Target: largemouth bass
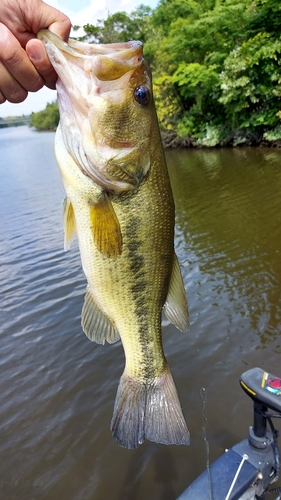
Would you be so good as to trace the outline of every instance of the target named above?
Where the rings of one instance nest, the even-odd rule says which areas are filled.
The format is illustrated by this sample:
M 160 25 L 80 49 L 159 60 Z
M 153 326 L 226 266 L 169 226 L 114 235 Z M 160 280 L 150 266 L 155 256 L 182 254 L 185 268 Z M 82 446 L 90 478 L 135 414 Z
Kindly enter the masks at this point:
M 70 40 L 67 44 L 46 29 L 37 34 L 44 43 L 51 62 L 59 77 L 57 83 L 60 123 L 56 133 L 55 151 L 67 197 L 64 204 L 65 249 L 69 248 L 73 235 L 77 232 L 83 269 L 88 283 L 82 314 L 82 328 L 91 340 L 101 344 L 115 342 L 121 337 L 126 359 L 125 369 L 119 383 L 111 425 L 112 434 L 120 445 L 127 448 L 135 448 L 146 439 L 165 444 L 189 444 L 189 435 L 172 376 L 163 352 L 161 333 L 161 317 L 163 309 L 167 318 L 182 331 L 188 330 L 188 313 L 185 292 L 177 258 L 174 251 L 174 203 L 153 102 L 151 76 L 143 57 L 142 43 L 133 41 L 125 43 L 103 45 L 87 44 Z

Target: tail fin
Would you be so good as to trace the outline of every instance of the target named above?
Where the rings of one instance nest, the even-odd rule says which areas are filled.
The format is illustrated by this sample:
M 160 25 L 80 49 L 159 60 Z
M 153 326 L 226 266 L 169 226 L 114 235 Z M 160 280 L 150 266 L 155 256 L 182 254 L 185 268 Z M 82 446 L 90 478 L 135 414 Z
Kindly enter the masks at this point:
M 145 385 L 130 377 L 124 372 L 120 380 L 115 402 L 114 411 L 111 423 L 111 431 L 118 444 L 126 448 L 137 448 L 146 439 L 158 443 L 167 444 L 188 445 L 190 441 L 190 437 L 182 411 L 177 392 L 170 370 L 160 377 L 155 378 L 153 382 Z

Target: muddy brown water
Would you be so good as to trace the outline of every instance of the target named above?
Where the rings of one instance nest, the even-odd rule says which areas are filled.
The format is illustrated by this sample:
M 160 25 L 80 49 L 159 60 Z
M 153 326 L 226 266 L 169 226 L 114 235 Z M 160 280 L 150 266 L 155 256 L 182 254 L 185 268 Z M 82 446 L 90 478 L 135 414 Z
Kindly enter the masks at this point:
M 191 446 L 185 447 L 167 446 L 146 442 L 136 450 L 121 449 L 112 438 L 109 428 L 118 381 L 123 370 L 124 358 L 121 344 L 98 346 L 90 342 L 80 328 L 80 316 L 86 283 L 81 269 L 77 242 L 69 252 L 64 253 L 61 209 L 64 195 L 53 151 L 54 133 L 38 133 L 25 127 L 0 129 L 0 312 L 0 498 L 4 500 L 174 500 L 206 466 L 206 448 L 203 436 L 204 421 L 200 391 L 204 386 L 207 396 L 208 438 L 211 462 L 236 442 L 245 438 L 251 421 L 252 404 L 239 387 L 239 374 L 256 365 L 281 376 L 281 254 L 281 151 L 261 148 L 170 151 L 166 153 L 176 204 L 176 228 L 175 245 L 182 268 L 189 303 L 191 327 L 187 334 L 180 333 L 163 319 L 164 349 L 173 373 L 191 434 Z

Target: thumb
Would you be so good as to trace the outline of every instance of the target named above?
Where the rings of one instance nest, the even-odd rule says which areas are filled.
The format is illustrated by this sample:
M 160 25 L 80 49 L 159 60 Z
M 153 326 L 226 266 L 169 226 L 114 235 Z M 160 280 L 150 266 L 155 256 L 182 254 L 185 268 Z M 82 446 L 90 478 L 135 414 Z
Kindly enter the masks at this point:
M 26 51 L 29 58 L 35 67 L 38 72 L 44 80 L 46 86 L 54 90 L 56 87 L 57 74 L 55 72 L 50 62 L 45 49 L 44 44 L 39 40 L 35 38 L 29 40 L 26 46 Z

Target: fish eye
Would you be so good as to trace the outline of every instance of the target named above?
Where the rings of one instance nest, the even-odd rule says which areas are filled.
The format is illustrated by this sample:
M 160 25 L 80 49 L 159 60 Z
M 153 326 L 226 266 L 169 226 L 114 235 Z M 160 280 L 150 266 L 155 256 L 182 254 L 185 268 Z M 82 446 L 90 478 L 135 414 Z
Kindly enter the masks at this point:
M 142 105 L 146 105 L 149 101 L 150 97 L 150 93 L 148 88 L 146 86 L 142 85 L 137 87 L 136 88 L 134 91 L 134 95 L 135 99 L 138 103 Z

